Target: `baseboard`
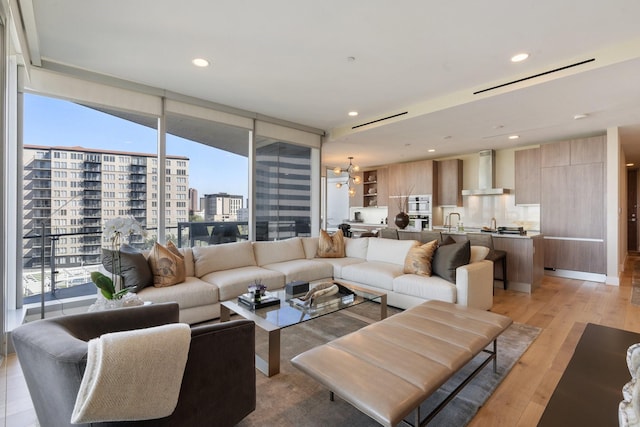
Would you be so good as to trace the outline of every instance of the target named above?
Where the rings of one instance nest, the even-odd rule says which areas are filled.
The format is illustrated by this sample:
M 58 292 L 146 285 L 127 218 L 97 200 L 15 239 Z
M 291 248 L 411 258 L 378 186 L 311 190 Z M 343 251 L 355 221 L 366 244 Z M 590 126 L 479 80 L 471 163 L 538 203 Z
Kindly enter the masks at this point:
M 557 277 L 589 281 L 604 283 L 606 283 L 607 276 L 603 274 L 585 272 L 569 270 L 555 269 L 557 270 L 545 270 L 545 275 Z

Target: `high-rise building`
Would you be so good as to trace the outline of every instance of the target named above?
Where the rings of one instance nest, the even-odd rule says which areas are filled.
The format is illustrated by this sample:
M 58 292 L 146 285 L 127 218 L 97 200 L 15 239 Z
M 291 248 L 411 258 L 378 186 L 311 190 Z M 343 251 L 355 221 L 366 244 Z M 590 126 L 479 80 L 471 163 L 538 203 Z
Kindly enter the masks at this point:
M 189 214 L 190 216 L 199 211 L 199 204 L 198 193 L 197 189 L 193 188 L 189 188 Z
M 215 194 L 206 194 L 204 197 L 204 203 L 205 221 L 238 221 L 237 216 L 238 210 L 243 208 L 243 195 L 232 195 L 225 193 L 217 193 Z
M 100 263 L 101 247 L 109 243 L 103 241 L 102 230 L 105 222 L 110 219 L 125 216 L 132 216 L 145 227 L 154 228 L 159 224 L 159 209 L 165 209 L 167 227 L 176 227 L 178 222 L 188 222 L 189 157 L 167 155 L 165 169 L 166 174 L 164 186 L 158 183 L 158 160 L 155 154 L 123 152 L 77 147 L 24 146 L 24 185 L 23 196 L 24 214 L 23 225 L 26 236 L 39 234 L 44 225 L 45 235 L 55 235 L 56 265 L 61 267 Z M 41 239 L 25 239 L 23 255 L 25 269 L 41 265 Z M 160 191 L 165 191 L 165 207 L 158 206 L 158 195 Z M 49 257 L 50 240 L 45 243 L 45 257 Z M 142 236 L 134 236 L 133 244 L 142 244 Z

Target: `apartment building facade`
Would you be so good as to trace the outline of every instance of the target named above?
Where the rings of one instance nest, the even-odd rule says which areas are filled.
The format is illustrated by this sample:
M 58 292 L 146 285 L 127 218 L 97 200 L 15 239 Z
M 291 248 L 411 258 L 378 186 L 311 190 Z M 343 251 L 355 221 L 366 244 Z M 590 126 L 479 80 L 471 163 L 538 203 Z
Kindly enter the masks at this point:
M 204 211 L 205 221 L 238 221 L 238 211 L 243 208 L 243 203 L 244 197 L 241 195 L 232 195 L 225 193 L 217 193 L 215 194 L 206 194 L 203 198 L 204 205 L 202 208 Z
M 49 264 L 53 247 L 56 266 L 69 267 L 100 263 L 101 247 L 109 244 L 102 235 L 103 224 L 111 218 L 131 216 L 150 231 L 147 239 L 153 240 L 159 223 L 160 213 L 163 208 L 166 228 L 176 227 L 178 222 L 188 221 L 189 209 L 189 158 L 181 156 L 166 156 L 165 183 L 159 183 L 159 167 L 157 154 L 113 151 L 76 147 L 25 146 L 23 153 L 23 224 L 25 236 L 23 248 L 23 264 L 25 269 L 40 267 L 42 263 L 42 248 L 44 243 L 45 264 Z M 133 236 L 132 244 L 143 248 L 147 242 L 141 236 Z M 165 206 L 158 206 L 158 195 L 160 191 L 165 191 Z M 41 239 L 43 229 L 46 239 Z

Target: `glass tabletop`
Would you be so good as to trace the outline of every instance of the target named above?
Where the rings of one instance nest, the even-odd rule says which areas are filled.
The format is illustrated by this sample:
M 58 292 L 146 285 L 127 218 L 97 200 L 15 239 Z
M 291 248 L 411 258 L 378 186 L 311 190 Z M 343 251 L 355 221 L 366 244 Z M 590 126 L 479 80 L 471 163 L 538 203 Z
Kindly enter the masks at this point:
M 279 328 L 284 328 L 294 325 L 370 301 L 380 300 L 384 293 L 369 290 L 353 286 L 341 285 L 349 289 L 353 294 L 340 293 L 325 297 L 321 297 L 309 304 L 299 299 L 304 294 L 295 296 L 286 293 L 284 289 L 277 291 L 267 292 L 267 296 L 271 296 L 280 299 L 278 304 L 254 310 L 236 300 L 222 302 L 225 306 L 246 318 L 254 320 L 254 316 L 264 320 Z

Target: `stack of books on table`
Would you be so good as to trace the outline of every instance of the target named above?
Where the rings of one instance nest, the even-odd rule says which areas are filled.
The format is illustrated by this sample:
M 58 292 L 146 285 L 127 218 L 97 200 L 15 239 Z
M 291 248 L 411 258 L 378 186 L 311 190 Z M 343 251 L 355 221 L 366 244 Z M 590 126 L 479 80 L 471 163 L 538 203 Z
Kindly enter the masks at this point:
M 267 293 L 261 297 L 259 301 L 255 301 L 253 294 L 249 293 L 242 294 L 238 298 L 238 302 L 243 305 L 253 310 L 261 308 L 280 304 L 280 298 L 275 294 Z

